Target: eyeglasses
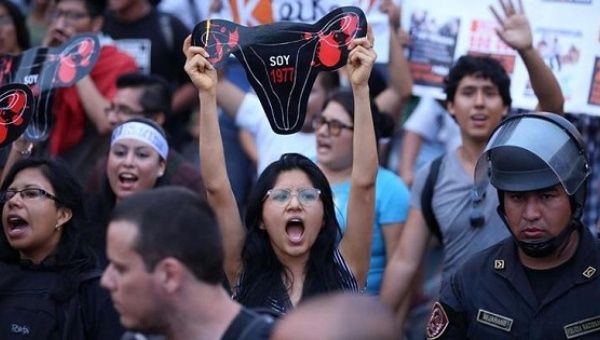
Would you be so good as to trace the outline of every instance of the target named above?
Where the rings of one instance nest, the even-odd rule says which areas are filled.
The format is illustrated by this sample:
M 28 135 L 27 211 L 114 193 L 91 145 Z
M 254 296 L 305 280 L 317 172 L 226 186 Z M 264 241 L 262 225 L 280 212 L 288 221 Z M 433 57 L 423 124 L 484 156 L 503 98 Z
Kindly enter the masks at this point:
M 263 201 L 269 198 L 274 202 L 282 205 L 286 204 L 290 201 L 293 196 L 296 196 L 301 204 L 306 205 L 310 205 L 314 203 L 318 200 L 321 193 L 320 189 L 312 188 L 303 188 L 296 191 L 293 191 L 289 189 L 272 189 L 267 192 Z
M 5 203 L 11 199 L 18 193 L 23 200 L 29 200 L 27 201 L 37 200 L 43 198 L 48 198 L 53 200 L 59 202 L 58 198 L 44 190 L 39 188 L 28 188 L 20 190 L 8 190 L 0 192 L 0 202 Z
M 122 105 L 118 105 L 114 103 L 112 103 L 107 107 L 105 109 L 105 113 L 107 114 L 110 112 L 114 112 L 118 114 L 129 116 L 143 116 L 147 113 L 149 113 L 149 111 L 145 110 L 141 110 L 137 111 L 126 106 Z
M 54 10 L 50 14 L 50 19 L 53 21 L 58 19 L 63 16 L 65 20 L 70 22 L 74 22 L 90 16 L 90 14 L 82 12 Z
M 326 123 L 328 130 L 329 134 L 333 136 L 340 136 L 342 129 L 353 130 L 353 126 L 347 125 L 337 120 L 328 120 L 321 116 L 322 117 L 317 117 L 312 121 L 312 125 L 315 130 L 317 130 Z

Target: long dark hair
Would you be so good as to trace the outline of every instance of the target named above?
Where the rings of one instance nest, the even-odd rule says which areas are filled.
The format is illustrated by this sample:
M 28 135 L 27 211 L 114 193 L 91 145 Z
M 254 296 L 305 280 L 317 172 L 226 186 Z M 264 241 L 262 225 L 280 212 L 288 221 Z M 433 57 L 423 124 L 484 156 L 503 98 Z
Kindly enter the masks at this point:
M 279 175 L 283 172 L 293 170 L 300 170 L 308 176 L 313 186 L 321 191 L 321 196 L 324 212 L 324 225 L 321 229 L 315 242 L 310 249 L 309 258 L 305 268 L 306 276 L 303 288 L 302 299 L 320 293 L 337 290 L 342 288 L 341 270 L 334 261 L 334 253 L 337 245 L 336 240 L 341 231 L 335 213 L 332 192 L 329 184 L 326 178 L 319 168 L 309 159 L 299 154 L 290 153 L 282 155 L 280 159 L 269 165 L 260 176 L 250 195 L 245 220 L 245 224 L 248 230 L 242 252 L 243 271 L 240 282 L 236 290 L 236 299 L 243 304 L 250 307 L 265 307 L 268 303 L 268 297 L 282 288 L 282 276 L 286 277 L 289 283 L 292 279 L 290 273 L 278 259 L 271 245 L 269 237 L 266 231 L 259 228 L 262 220 L 263 200 L 267 191 L 273 187 Z
M 387 138 L 392 136 L 394 132 L 395 123 L 393 118 L 389 115 L 379 111 L 378 107 L 371 96 L 369 100 L 373 123 L 374 125 L 374 129 L 377 141 L 381 138 Z M 341 105 L 354 123 L 354 96 L 352 91 L 348 89 L 338 89 L 330 94 L 329 98 L 325 103 L 323 109 L 331 102 L 335 102 Z
M 64 272 L 64 284 L 55 293 L 55 297 L 61 299 L 72 291 L 78 282 L 78 275 L 83 272 L 97 267 L 96 258 L 91 248 L 87 246 L 82 234 L 86 221 L 83 199 L 82 187 L 67 165 L 55 160 L 30 158 L 18 161 L 9 171 L 5 179 L 0 186 L 0 190 L 4 191 L 12 184 L 17 174 L 26 169 L 39 169 L 44 177 L 48 180 L 54 191 L 54 196 L 58 199 L 54 202 L 59 207 L 68 208 L 72 213 L 71 219 L 63 225 L 61 238 L 53 255 L 53 269 Z M 18 251 L 11 247 L 3 231 L 0 235 L 0 261 L 7 263 L 18 264 L 20 260 Z

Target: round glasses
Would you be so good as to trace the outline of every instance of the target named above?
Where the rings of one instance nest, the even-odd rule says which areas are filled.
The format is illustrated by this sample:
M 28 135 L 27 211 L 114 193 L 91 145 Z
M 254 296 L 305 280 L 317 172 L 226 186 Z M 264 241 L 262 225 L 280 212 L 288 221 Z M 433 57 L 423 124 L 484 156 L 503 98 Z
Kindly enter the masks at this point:
M 315 203 L 319 199 L 321 192 L 319 189 L 313 188 L 303 188 L 296 191 L 292 191 L 291 189 L 274 189 L 268 190 L 263 201 L 269 199 L 274 202 L 278 204 L 283 205 L 288 204 L 293 196 L 296 196 L 300 203 L 304 205 L 310 205 Z
M 20 190 L 8 190 L 0 192 L 0 202 L 5 203 L 12 199 L 18 193 L 22 199 L 30 201 L 33 200 L 37 200 L 43 198 L 48 198 L 53 200 L 59 202 L 58 198 L 55 196 L 40 188 L 28 188 Z
M 340 135 L 343 129 L 353 130 L 353 126 L 347 125 L 335 119 L 329 120 L 321 116 L 314 119 L 313 118 L 312 125 L 316 132 L 322 125 L 327 125 L 328 130 L 329 134 L 336 137 Z

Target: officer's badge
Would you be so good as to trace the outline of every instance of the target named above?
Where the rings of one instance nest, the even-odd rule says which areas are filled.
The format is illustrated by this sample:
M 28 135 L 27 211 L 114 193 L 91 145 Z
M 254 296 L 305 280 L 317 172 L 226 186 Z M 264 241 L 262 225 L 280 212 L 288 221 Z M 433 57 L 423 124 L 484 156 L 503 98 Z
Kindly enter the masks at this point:
M 449 320 L 445 311 L 442 305 L 438 302 L 436 302 L 433 307 L 433 309 L 426 328 L 426 333 L 427 339 L 431 339 L 430 340 L 439 338 L 445 331 L 449 324 Z
M 588 266 L 584 272 L 582 273 L 583 275 L 584 276 L 589 279 L 590 278 L 595 274 L 596 270 L 594 267 Z
M 571 339 L 579 337 L 588 334 L 600 332 L 600 315 L 596 315 L 596 316 L 575 322 L 567 325 L 563 327 L 567 339 Z M 597 333 L 595 338 L 598 337 Z
M 505 269 L 505 265 L 504 260 L 500 259 L 496 259 L 495 261 L 494 259 L 494 269 L 498 270 L 502 270 Z
M 513 319 L 499 314 L 493 313 L 479 308 L 477 315 L 477 322 L 508 332 L 510 332 L 512 328 L 513 323 Z

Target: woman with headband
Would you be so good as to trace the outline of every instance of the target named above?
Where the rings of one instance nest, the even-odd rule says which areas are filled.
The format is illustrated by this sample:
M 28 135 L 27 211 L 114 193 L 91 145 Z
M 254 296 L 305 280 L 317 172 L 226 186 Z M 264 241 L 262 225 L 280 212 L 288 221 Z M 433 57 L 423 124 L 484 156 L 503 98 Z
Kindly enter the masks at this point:
M 90 216 L 93 223 L 90 238 L 103 264 L 105 264 L 105 237 L 108 218 L 113 208 L 117 202 L 137 192 L 150 189 L 162 185 L 161 178 L 165 170 L 169 147 L 165 134 L 162 128 L 153 121 L 145 118 L 135 118 L 121 124 L 113 131 L 105 175 L 101 189 L 90 201 Z

